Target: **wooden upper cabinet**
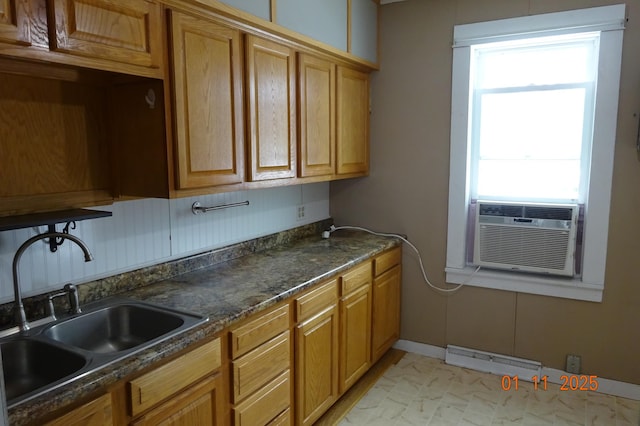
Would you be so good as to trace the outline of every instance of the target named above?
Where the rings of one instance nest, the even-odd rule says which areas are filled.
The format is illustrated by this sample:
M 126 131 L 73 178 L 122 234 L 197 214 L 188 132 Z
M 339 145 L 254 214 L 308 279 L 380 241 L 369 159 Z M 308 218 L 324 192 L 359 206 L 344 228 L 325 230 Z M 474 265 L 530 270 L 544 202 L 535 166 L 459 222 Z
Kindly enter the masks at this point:
M 249 131 L 248 136 L 249 140 L 248 147 L 249 179 L 253 181 L 296 177 L 296 133 L 295 56 L 293 49 L 248 34 L 246 40 L 248 108 Z
M 30 45 L 30 32 L 29 3 L 25 0 L 0 0 L 0 42 L 5 42 L 13 44 L 26 45 Z
M 299 176 L 303 177 L 331 175 L 335 173 L 335 81 L 336 67 L 334 63 L 305 54 L 300 54 L 298 59 L 299 115 Z
M 339 66 L 337 70 L 337 174 L 342 175 L 350 174 L 363 175 L 367 174 L 369 169 L 369 85 L 368 74 L 352 69 Z
M 227 28 L 208 21 L 172 11 L 171 16 L 171 43 L 174 95 L 174 130 L 177 148 L 177 188 L 182 189 L 240 183 L 244 181 L 244 143 L 241 36 L 238 30 Z
M 109 60 L 122 63 L 155 68 L 160 66 L 162 57 L 161 28 L 161 6 L 157 3 L 145 0 L 53 0 L 49 20 L 51 50 L 92 58 Z

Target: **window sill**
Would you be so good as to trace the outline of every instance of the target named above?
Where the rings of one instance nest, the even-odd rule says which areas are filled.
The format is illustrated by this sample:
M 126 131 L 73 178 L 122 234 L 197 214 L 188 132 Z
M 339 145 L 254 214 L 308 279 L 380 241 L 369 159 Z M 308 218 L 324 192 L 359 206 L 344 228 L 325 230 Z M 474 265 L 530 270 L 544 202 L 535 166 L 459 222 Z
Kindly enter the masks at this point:
M 564 278 L 560 277 L 533 275 L 522 273 L 481 269 L 469 280 L 476 268 L 469 266 L 461 269 L 455 268 L 446 268 L 446 282 L 452 284 L 464 284 L 470 286 L 548 296 L 595 302 L 602 302 L 603 286 L 586 284 L 579 279 Z

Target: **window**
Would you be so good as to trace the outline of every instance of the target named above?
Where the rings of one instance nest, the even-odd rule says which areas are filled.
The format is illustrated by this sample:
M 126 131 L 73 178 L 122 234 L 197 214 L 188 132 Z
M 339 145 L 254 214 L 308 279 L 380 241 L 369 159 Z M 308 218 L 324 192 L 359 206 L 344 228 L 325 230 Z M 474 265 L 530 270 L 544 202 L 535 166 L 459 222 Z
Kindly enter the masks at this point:
M 615 140 L 623 28 L 625 20 L 625 5 L 610 6 L 456 26 L 454 32 L 448 244 L 447 249 L 447 282 L 593 301 L 601 301 L 604 281 L 611 181 Z M 469 204 L 475 199 L 524 202 L 577 203 L 584 205 L 583 253 L 582 274 L 572 279 L 486 270 L 473 274 L 476 268 L 468 263 L 469 240 L 467 234 Z
M 595 86 L 597 68 L 599 33 L 585 34 L 528 39 L 471 46 L 471 165 L 471 195 L 472 199 L 559 202 L 584 202 L 591 143 Z

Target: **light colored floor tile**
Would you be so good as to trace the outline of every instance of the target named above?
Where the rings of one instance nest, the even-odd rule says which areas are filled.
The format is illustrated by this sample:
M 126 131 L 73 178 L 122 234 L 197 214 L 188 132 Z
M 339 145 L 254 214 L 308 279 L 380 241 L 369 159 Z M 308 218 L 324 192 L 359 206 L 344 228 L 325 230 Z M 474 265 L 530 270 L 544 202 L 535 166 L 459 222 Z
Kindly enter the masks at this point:
M 560 411 L 556 412 L 554 425 L 563 426 L 582 426 L 586 424 L 586 414 L 585 410 L 578 410 L 574 411 L 570 411 L 566 412 L 564 411 Z
M 491 415 L 485 414 L 467 410 L 463 415 L 463 416 L 459 423 L 458 422 L 459 426 L 491 426 L 493 420 Z
M 520 407 L 498 407 L 494 415 L 494 423 L 497 421 L 501 421 L 506 424 L 520 422 L 523 420 L 525 412 L 525 406 Z
M 519 380 L 517 390 L 513 382 L 511 390 L 505 391 L 502 387 L 502 377 L 445 364 L 440 360 L 408 353 L 395 365 L 390 368 L 348 414 L 341 422 L 340 426 L 360 425 L 365 426 L 522 426 L 640 426 L 640 401 L 636 401 L 593 392 L 577 391 L 562 391 L 559 385 L 548 383 L 545 389 L 541 382 L 537 388 L 530 382 Z
M 457 426 L 459 422 L 437 417 L 433 417 L 428 424 L 428 426 Z
M 456 423 L 462 419 L 466 406 L 461 404 L 449 403 L 442 401 L 437 408 L 431 420 L 432 424 L 435 419 L 440 419 Z
M 529 413 L 525 413 L 522 420 L 522 426 L 540 426 L 553 425 L 555 420 L 553 414 L 550 418 L 545 416 L 540 416 L 535 414 Z
M 406 410 L 410 402 L 406 400 L 404 395 L 396 395 L 390 395 L 381 401 L 377 409 L 373 413 L 372 417 L 385 419 L 389 421 L 394 421 L 400 418 L 401 414 Z
M 623 398 L 616 398 L 616 419 L 618 424 L 631 424 L 635 426 L 640 425 L 640 401 L 635 401 Z
M 493 416 L 497 409 L 498 405 L 496 396 L 496 392 L 488 392 L 474 392 L 470 401 L 467 409 L 473 412 Z
M 406 410 L 402 413 L 398 422 L 399 424 L 416 425 L 426 425 L 433 416 L 439 404 L 439 403 L 433 401 L 417 400 L 413 400 L 409 405 Z

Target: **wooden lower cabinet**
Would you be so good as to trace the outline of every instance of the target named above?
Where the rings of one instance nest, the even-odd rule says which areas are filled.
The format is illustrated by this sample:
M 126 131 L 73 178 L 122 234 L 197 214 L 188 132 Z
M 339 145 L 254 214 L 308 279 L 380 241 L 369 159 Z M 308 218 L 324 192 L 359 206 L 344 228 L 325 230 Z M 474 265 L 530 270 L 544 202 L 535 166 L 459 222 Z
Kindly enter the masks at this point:
M 340 278 L 340 287 L 341 297 L 339 305 L 340 309 L 340 341 L 339 372 L 339 391 L 341 395 L 358 380 L 369 368 L 371 364 L 371 301 L 372 261 L 366 261 L 344 273 Z
M 374 260 L 360 263 L 339 276 L 324 282 L 272 308 L 254 315 L 225 331 L 221 336 L 150 371 L 122 382 L 113 388 L 112 392 L 80 406 L 47 424 L 54 425 L 111 425 L 115 424 L 188 426 L 193 425 L 213 426 L 231 424 L 235 426 L 258 426 L 311 425 L 323 415 L 398 339 L 400 322 L 401 249 L 395 248 L 378 255 Z
M 338 307 L 335 303 L 316 315 L 296 327 L 296 351 L 295 355 L 296 363 L 295 373 L 296 405 L 296 425 L 309 425 L 319 418 L 338 398 Z
M 291 409 L 287 409 L 281 414 L 270 422 L 268 426 L 288 426 L 293 424 L 291 421 Z
M 385 253 L 376 259 L 375 276 L 373 284 L 372 325 L 372 362 L 377 361 L 398 339 L 400 334 L 401 270 L 400 260 L 401 256 L 400 247 Z M 387 269 L 379 268 L 378 264 L 384 265 Z
M 136 416 L 142 413 L 181 391 L 187 389 L 202 378 L 215 372 L 221 365 L 221 356 L 220 339 L 218 338 L 189 352 L 158 368 L 128 382 L 129 404 L 132 416 Z
M 89 402 L 46 424 L 48 426 L 109 426 L 113 425 L 111 394 L 106 394 Z
M 370 282 L 358 290 L 342 298 L 340 302 L 340 375 L 339 390 L 341 394 L 350 388 L 369 368 L 371 364 L 371 286 Z
M 217 338 L 140 376 L 127 381 L 126 386 L 127 406 L 134 425 L 162 425 L 183 426 L 195 425 L 212 426 L 222 425 L 226 416 L 227 406 L 222 369 L 221 346 L 221 339 Z
M 223 425 L 223 412 L 224 402 L 222 398 L 221 383 L 221 374 L 216 374 L 205 379 L 152 410 L 134 422 L 133 425 L 140 426 L 162 425 L 167 426 L 180 426 L 204 425 L 219 426 Z
M 259 313 L 229 331 L 230 349 L 232 419 L 235 426 L 263 426 L 273 424 L 289 424 L 291 413 L 291 397 L 292 391 L 291 364 L 292 340 L 291 336 L 290 305 L 286 303 L 264 313 Z
M 260 391 L 255 393 L 240 404 L 236 405 L 233 410 L 234 426 L 257 426 L 270 424 L 278 420 L 283 421 L 282 417 L 289 413 L 291 382 L 290 371 L 288 370 L 262 388 Z

